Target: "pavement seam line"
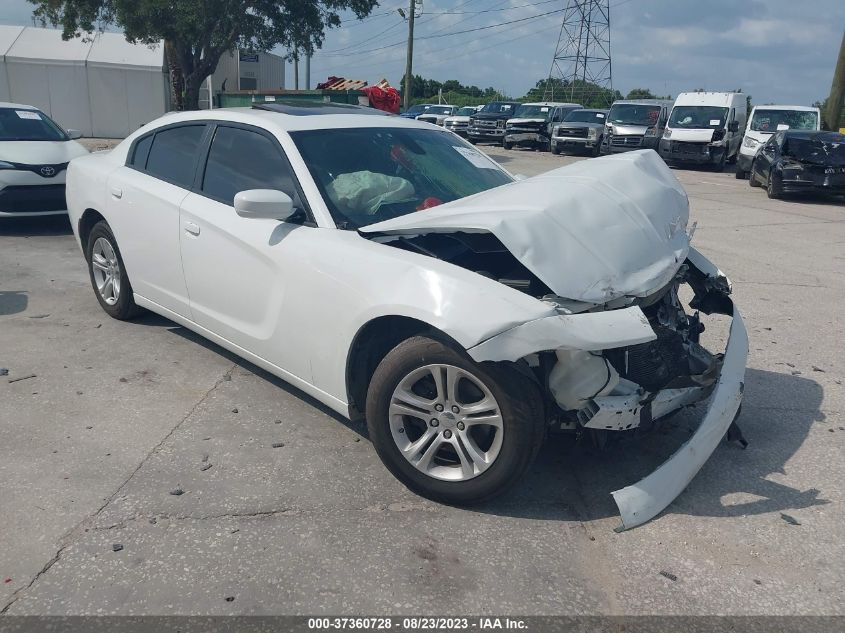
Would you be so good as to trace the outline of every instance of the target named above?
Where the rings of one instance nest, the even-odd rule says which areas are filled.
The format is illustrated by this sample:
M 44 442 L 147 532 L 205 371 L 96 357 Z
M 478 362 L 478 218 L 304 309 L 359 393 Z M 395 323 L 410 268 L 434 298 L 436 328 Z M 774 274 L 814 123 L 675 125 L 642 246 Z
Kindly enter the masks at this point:
M 0 609 L 0 615 L 4 615 L 21 596 L 27 590 L 60 559 L 63 552 L 71 543 L 73 539 L 85 525 L 99 516 L 106 507 L 110 505 L 150 458 L 157 453 L 171 436 L 188 420 L 213 392 L 223 383 L 229 381 L 238 365 L 235 363 L 208 389 L 187 413 L 174 426 L 143 458 L 136 467 L 96 511 L 85 517 L 75 526 L 58 539 L 59 547 L 56 553 L 31 580 L 27 585 L 21 587 L 11 594 L 9 602 Z

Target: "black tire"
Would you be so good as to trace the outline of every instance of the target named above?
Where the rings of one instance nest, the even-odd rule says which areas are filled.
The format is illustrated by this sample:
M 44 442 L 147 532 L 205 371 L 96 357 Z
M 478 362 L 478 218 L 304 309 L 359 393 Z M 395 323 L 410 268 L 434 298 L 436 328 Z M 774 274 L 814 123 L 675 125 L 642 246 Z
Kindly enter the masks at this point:
M 112 317 L 119 320 L 126 320 L 131 319 L 142 313 L 143 309 L 136 305 L 134 301 L 133 292 L 120 251 L 115 238 L 107 222 L 99 221 L 92 228 L 87 237 L 85 256 L 88 264 L 89 275 L 95 295 L 103 310 Z M 115 254 L 119 269 L 118 275 L 120 288 L 116 302 L 111 304 L 106 301 L 99 290 L 95 276 L 94 257 L 95 244 L 100 240 L 106 240 Z
M 502 144 L 504 149 L 509 150 L 511 150 L 513 147 L 513 143 L 507 142 L 508 141 L 503 141 Z
M 782 189 L 781 185 L 777 182 L 776 175 L 773 171 L 770 171 L 767 183 L 766 191 L 768 199 L 779 199 L 783 197 Z
M 718 162 L 713 165 L 714 171 L 719 172 L 723 172 L 725 168 L 726 164 L 727 156 L 727 148 Z
M 552 153 L 556 155 L 560 155 L 561 151 L 559 147 L 559 146 L 556 145 L 552 147 Z
M 472 145 L 476 145 L 477 143 L 478 142 L 474 139 L 470 137 L 467 137 L 468 142 L 472 144 Z
M 755 166 L 752 161 L 749 172 L 749 186 L 753 188 L 760 187 L 760 183 L 757 181 L 756 177 Z
M 597 157 L 599 156 L 601 152 L 601 148 L 602 138 L 600 137 L 597 142 L 592 149 L 590 153 L 592 157 Z
M 746 175 L 746 172 L 740 169 L 737 169 L 735 173 L 735 178 L 740 180 L 745 179 Z
M 477 364 L 464 352 L 436 339 L 424 336 L 416 336 L 402 342 L 387 354 L 375 371 L 368 389 L 366 415 L 370 437 L 376 451 L 389 471 L 400 481 L 417 494 L 439 502 L 460 505 L 479 503 L 503 493 L 521 477 L 536 457 L 545 435 L 543 407 L 539 390 L 535 383 L 511 365 L 500 363 Z M 470 478 L 457 481 L 438 479 L 419 470 L 404 457 L 392 435 L 389 412 L 391 401 L 398 385 L 415 370 L 433 364 L 450 365 L 469 372 L 491 392 L 501 412 L 502 426 L 502 442 L 497 456 L 489 467 Z

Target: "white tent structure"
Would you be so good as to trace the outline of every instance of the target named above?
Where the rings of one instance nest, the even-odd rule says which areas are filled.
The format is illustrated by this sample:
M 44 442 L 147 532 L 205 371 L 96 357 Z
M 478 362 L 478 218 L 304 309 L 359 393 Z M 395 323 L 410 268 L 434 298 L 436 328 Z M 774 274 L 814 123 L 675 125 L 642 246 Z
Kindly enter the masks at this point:
M 83 37 L 64 42 L 59 30 L 30 27 L 0 27 L 0 99 L 37 106 L 66 128 L 78 129 L 86 136 L 117 138 L 124 137 L 167 110 L 169 96 L 162 44 L 155 47 L 129 44 L 121 33 L 100 33 L 86 41 Z

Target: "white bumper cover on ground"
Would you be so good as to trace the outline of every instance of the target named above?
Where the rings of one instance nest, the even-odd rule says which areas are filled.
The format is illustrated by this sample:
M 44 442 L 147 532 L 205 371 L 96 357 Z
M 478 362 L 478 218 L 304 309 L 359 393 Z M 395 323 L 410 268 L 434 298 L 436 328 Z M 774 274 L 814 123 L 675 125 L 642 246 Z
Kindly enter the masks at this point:
M 746 363 L 748 352 L 748 338 L 746 328 L 738 310 L 734 307 L 733 318 L 720 376 L 710 400 L 707 412 L 696 433 L 656 470 L 635 484 L 612 493 L 621 515 L 624 530 L 643 524 L 656 516 L 672 502 L 686 487 L 725 436 L 737 413 L 742 399 Z

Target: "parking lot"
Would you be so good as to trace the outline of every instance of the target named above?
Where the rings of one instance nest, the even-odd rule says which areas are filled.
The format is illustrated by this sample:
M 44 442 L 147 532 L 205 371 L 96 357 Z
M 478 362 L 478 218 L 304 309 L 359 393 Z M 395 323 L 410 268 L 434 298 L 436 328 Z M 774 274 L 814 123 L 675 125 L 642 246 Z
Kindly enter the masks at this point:
M 655 521 L 621 534 L 611 493 L 650 472 L 691 434 L 701 410 L 685 410 L 652 435 L 599 450 L 564 437 L 551 437 L 528 476 L 505 498 L 469 510 L 438 505 L 410 494 L 382 467 L 362 427 L 346 422 L 297 390 L 171 322 L 151 314 L 131 323 L 108 319 L 94 297 L 83 260 L 65 219 L 0 221 L 0 367 L 9 370 L 0 380 L 0 611 L 12 614 L 768 614 L 845 614 L 845 546 L 843 542 L 845 470 L 845 362 L 842 357 L 845 334 L 845 205 L 819 199 L 774 201 L 728 172 L 675 170 L 689 194 L 693 220 L 699 224 L 692 242 L 730 276 L 751 340 L 741 427 L 750 446 L 723 443 L 684 493 Z M 578 159 L 480 146 L 512 172 L 531 176 Z

